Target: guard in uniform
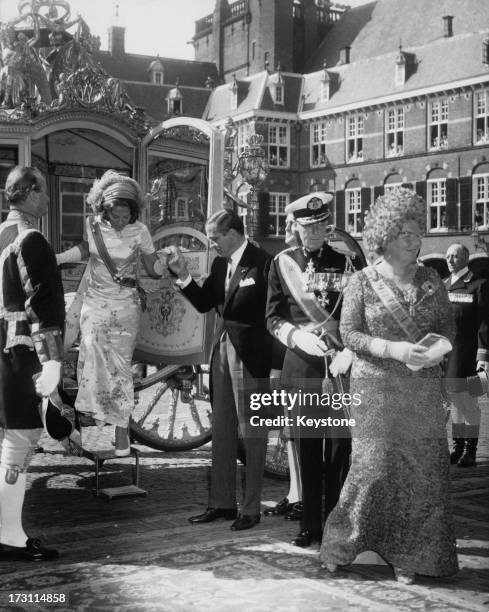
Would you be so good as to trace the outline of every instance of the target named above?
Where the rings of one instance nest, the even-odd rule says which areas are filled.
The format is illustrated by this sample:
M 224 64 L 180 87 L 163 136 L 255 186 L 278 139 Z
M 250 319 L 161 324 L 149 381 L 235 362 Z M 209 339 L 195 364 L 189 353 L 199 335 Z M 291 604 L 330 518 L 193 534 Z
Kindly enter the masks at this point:
M 451 463 L 463 467 L 471 467 L 475 465 L 481 414 L 477 398 L 471 396 L 467 389 L 466 378 L 475 375 L 478 369 L 483 369 L 489 374 L 489 280 L 478 277 L 468 268 L 469 250 L 461 244 L 453 244 L 447 249 L 446 258 L 451 276 L 445 281 L 456 323 L 456 335 L 453 345 L 453 349 L 449 354 L 446 370 L 447 386 L 452 404 L 451 412 L 452 420 L 453 452 L 451 454 Z
M 64 323 L 64 299 L 62 283 L 53 250 L 43 235 L 37 230 L 38 218 L 47 213 L 49 200 L 45 179 L 38 170 L 30 167 L 16 167 L 10 172 L 5 185 L 5 194 L 10 206 L 8 217 L 0 226 L 0 494 L 0 561 L 39 561 L 58 558 L 57 550 L 43 547 L 37 538 L 28 538 L 22 527 L 22 509 L 26 485 L 26 471 L 42 430 L 39 395 L 50 397 L 60 381 L 63 345 L 62 334 Z M 32 376 L 40 372 L 35 384 Z
M 328 377 L 327 362 L 335 353 L 341 355 L 335 373 L 345 373 L 351 362 L 351 355 L 346 348 L 343 352 L 338 334 L 342 291 L 348 273 L 353 271 L 355 260 L 329 246 L 325 240 L 328 230 L 329 205 L 333 199 L 333 194 L 325 192 L 315 192 L 302 197 L 287 206 L 285 212 L 294 214 L 295 227 L 301 245 L 284 250 L 275 257 L 270 268 L 266 318 L 269 331 L 287 347 L 282 370 L 282 383 L 289 392 L 321 393 L 325 391 L 338 391 L 333 379 Z M 324 520 L 336 504 L 348 471 L 351 442 L 348 432 L 322 428 L 312 437 L 308 437 L 297 426 L 294 434 L 299 447 L 300 470 L 302 482 L 303 508 L 300 533 L 291 541 L 294 545 L 305 547 L 321 539 Z M 345 414 L 325 407 L 322 415 L 340 418 Z

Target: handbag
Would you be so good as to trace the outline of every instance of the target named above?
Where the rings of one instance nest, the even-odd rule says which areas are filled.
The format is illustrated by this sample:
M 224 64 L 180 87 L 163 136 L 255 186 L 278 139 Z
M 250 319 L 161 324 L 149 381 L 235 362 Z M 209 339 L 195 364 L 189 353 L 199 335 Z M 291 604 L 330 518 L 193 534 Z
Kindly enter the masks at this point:
M 138 278 L 124 277 L 120 276 L 117 272 L 117 269 L 112 259 L 109 254 L 102 236 L 99 225 L 95 218 L 91 216 L 90 221 L 90 226 L 98 252 L 113 280 L 118 284 L 125 287 L 135 288 L 139 296 L 142 311 L 144 312 L 147 308 L 147 298 L 146 293 L 140 284 Z

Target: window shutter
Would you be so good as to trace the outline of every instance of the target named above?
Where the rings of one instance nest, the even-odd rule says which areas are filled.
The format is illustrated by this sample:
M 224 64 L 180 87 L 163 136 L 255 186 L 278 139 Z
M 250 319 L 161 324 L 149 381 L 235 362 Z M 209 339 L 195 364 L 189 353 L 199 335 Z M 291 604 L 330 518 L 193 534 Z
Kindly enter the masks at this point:
M 345 190 L 336 191 L 335 198 L 335 225 L 340 229 L 345 229 Z
M 458 194 L 458 180 L 454 178 L 450 178 L 446 180 L 446 209 L 447 227 L 449 231 L 456 231 L 458 228 L 458 214 L 457 210 Z
M 472 190 L 472 177 L 468 176 L 459 178 L 460 190 L 461 220 L 461 231 L 471 231 L 474 225 L 473 213 Z
M 263 236 L 269 235 L 270 231 L 270 196 L 268 192 L 262 191 L 257 192 L 258 205 L 258 209 L 257 220 L 258 224 L 257 233 L 258 237 Z
M 415 190 L 418 196 L 419 195 L 426 203 L 426 194 L 427 190 L 426 185 L 426 181 L 417 181 L 416 183 Z
M 374 186 L 374 202 L 376 201 L 378 197 L 383 196 L 385 192 L 384 186 L 382 185 L 378 186 Z
M 364 226 L 364 216 L 366 211 L 369 210 L 371 203 L 371 188 L 367 187 L 365 188 L 361 188 L 361 224 L 359 228 L 358 227 L 359 231 L 363 232 Z

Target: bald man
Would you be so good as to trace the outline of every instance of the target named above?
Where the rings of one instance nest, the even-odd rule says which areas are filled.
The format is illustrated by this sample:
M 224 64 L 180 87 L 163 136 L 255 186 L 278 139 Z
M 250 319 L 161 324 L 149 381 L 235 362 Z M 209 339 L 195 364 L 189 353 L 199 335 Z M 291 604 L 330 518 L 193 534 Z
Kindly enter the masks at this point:
M 475 467 L 481 413 L 477 398 L 473 398 L 467 391 L 466 378 L 475 374 L 478 369 L 484 369 L 489 373 L 489 333 L 488 329 L 489 313 L 489 283 L 486 279 L 477 277 L 468 267 L 469 251 L 463 244 L 455 243 L 448 248 L 446 255 L 450 276 L 445 282 L 456 324 L 456 335 L 453 345 L 453 349 L 449 355 L 446 372 L 447 386 L 452 404 L 451 414 L 452 424 L 453 450 L 451 454 L 451 463 L 463 467 Z

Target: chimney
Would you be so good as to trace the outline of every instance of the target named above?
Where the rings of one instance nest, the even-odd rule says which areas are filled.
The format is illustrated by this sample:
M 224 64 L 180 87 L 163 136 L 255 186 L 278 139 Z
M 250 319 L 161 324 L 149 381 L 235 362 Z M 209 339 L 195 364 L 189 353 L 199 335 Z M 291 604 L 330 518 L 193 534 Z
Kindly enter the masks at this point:
M 452 37 L 453 35 L 453 16 L 448 15 L 444 16 L 443 15 L 444 29 L 444 37 Z
M 111 55 L 117 57 L 122 57 L 125 53 L 125 28 L 120 26 L 110 26 L 108 32 L 108 49 Z
M 346 46 L 340 49 L 340 64 L 349 64 L 350 62 L 350 52 L 351 48 L 350 46 Z

